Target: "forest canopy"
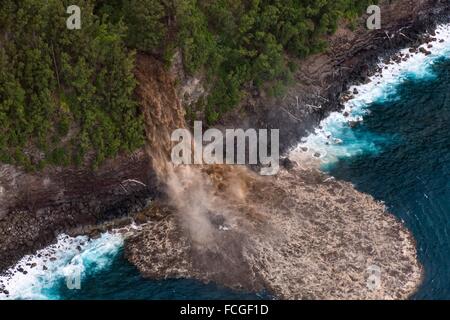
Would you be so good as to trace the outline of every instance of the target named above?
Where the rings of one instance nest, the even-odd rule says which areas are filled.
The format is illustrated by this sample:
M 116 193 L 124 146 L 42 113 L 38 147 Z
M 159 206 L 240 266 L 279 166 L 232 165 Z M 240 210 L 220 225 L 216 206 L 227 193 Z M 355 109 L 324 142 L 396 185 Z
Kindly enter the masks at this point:
M 58 165 L 81 164 L 87 155 L 91 154 L 92 163 L 95 167 L 107 158 L 115 156 L 119 151 L 132 151 L 143 144 L 143 126 L 133 94 L 136 83 L 133 75 L 134 53 L 126 49 L 124 42 L 126 28 L 123 23 L 112 24 L 94 14 L 94 3 L 90 1 L 79 1 L 82 11 L 82 29 L 69 31 L 66 26 L 66 9 L 74 1 L 48 0 L 26 0 L 20 1 L 4 0 L 0 8 L 1 45 L 0 50 L 0 161 L 22 165 L 29 169 L 40 168 L 49 163 Z
M 56 165 L 82 164 L 88 161 L 95 167 L 121 152 L 131 152 L 144 144 L 143 120 L 134 96 L 136 81 L 133 74 L 136 51 L 142 51 L 159 57 L 169 63 L 176 49 L 181 49 L 185 70 L 190 74 L 203 73 L 207 78 L 209 96 L 199 107 L 210 125 L 231 109 L 240 101 L 245 85 L 261 88 L 269 81 L 275 82 L 272 94 L 277 95 L 291 79 L 292 68 L 285 56 L 304 57 L 323 50 L 327 46 L 323 36 L 334 32 L 340 19 L 354 19 L 375 1 L 357 0 L 91 0 L 21 0 L 3 0 L 0 11 L 0 161 L 21 165 L 30 170 L 42 168 L 48 163 Z M 70 31 L 66 26 L 68 5 L 77 5 L 81 8 L 82 29 Z

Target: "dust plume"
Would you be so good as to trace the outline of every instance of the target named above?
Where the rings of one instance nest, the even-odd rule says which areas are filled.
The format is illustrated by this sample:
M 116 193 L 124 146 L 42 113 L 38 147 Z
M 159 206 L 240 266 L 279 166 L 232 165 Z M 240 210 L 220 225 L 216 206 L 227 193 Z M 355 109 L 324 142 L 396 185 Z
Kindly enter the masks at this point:
M 174 82 L 162 66 L 152 59 L 140 55 L 136 72 L 140 85 L 138 93 L 146 120 L 148 143 L 147 149 L 162 187 L 165 191 L 167 198 L 156 203 L 145 213 L 152 219 L 140 232 L 126 242 L 125 254 L 144 276 L 158 279 L 192 277 L 206 282 L 212 281 L 228 287 L 256 292 L 266 290 L 277 297 L 294 299 L 383 299 L 406 298 L 415 290 L 420 281 L 421 269 L 416 257 L 414 242 L 409 232 L 373 198 L 357 191 L 349 183 L 337 181 L 314 169 L 303 169 L 297 166 L 288 171 L 283 169 L 275 176 L 262 177 L 245 167 L 228 165 L 182 166 L 174 167 L 169 160 L 171 148 L 170 136 L 173 130 L 185 127 L 183 110 L 176 93 Z M 367 287 L 367 267 L 371 265 L 378 265 L 382 271 L 381 287 L 374 291 Z

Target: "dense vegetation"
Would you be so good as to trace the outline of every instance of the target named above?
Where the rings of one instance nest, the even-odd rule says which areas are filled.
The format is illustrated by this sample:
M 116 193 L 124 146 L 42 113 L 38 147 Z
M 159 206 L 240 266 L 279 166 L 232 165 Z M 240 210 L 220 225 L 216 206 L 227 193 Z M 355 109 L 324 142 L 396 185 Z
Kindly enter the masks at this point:
M 143 144 L 143 128 L 136 102 L 131 98 L 136 83 L 132 73 L 134 63 L 133 53 L 126 51 L 123 40 L 125 29 L 122 24 L 112 24 L 102 21 L 94 15 L 92 1 L 82 1 L 82 30 L 68 30 L 66 26 L 66 9 L 73 1 L 48 0 L 23 0 L 19 2 L 12 0 L 3 0 L 0 9 L 1 44 L 0 49 L 0 161 L 20 164 L 29 169 L 43 166 L 48 162 L 55 164 L 81 163 L 87 156 L 95 167 L 106 158 L 114 156 L 121 150 L 131 151 Z
M 264 89 L 273 95 L 282 95 L 284 86 L 291 81 L 295 65 L 287 63 L 285 53 L 301 58 L 325 49 L 324 35 L 332 33 L 336 30 L 338 20 L 342 18 L 353 19 L 367 8 L 369 1 L 361 0 L 228 0 L 205 1 L 186 0 L 177 7 L 178 27 L 178 45 L 183 51 L 184 63 L 187 70 L 193 73 L 203 68 L 208 78 L 208 83 L 212 83 L 211 93 L 203 106 L 206 118 L 211 123 L 217 120 L 221 114 L 231 109 L 240 100 L 243 86 L 248 84 L 260 88 L 265 84 L 269 85 Z
M 191 74 L 202 73 L 207 79 L 209 95 L 206 101 L 201 101 L 196 107 L 210 123 L 214 123 L 220 116 L 238 103 L 245 87 L 263 88 L 269 82 L 267 89 L 274 95 L 281 94 L 284 84 L 289 83 L 294 66 L 288 62 L 287 56 L 302 57 L 323 50 L 326 44 L 322 37 L 334 31 L 340 18 L 352 19 L 367 7 L 369 0 L 101 0 L 46 0 L 3 0 L 0 9 L 0 161 L 22 165 L 29 169 L 42 168 L 47 163 L 60 165 L 79 164 L 89 161 L 95 166 L 122 151 L 130 152 L 143 144 L 143 124 L 133 93 L 136 83 L 132 72 L 134 64 L 135 50 L 151 53 L 169 62 L 177 47 L 181 49 L 185 70 Z M 82 30 L 67 30 L 66 25 L 66 8 L 74 3 L 82 8 Z

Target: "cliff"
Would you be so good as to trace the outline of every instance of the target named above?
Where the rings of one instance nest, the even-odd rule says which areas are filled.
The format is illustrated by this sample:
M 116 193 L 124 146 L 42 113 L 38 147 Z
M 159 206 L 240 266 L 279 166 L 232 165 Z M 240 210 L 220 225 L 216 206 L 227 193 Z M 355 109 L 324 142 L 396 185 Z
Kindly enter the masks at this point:
M 341 107 L 340 99 L 350 85 L 367 81 L 368 76 L 377 71 L 376 64 L 380 58 L 387 58 L 393 54 L 400 48 L 418 45 L 428 41 L 429 37 L 425 35 L 428 30 L 432 32 L 437 23 L 448 21 L 450 5 L 446 0 L 380 1 L 382 29 L 378 30 L 366 30 L 366 23 L 367 15 L 360 18 L 354 31 L 342 24 L 335 34 L 327 38 L 328 48 L 324 53 L 313 55 L 303 60 L 291 59 L 299 69 L 294 74 L 295 84 L 288 88 L 287 92 L 280 98 L 271 98 L 266 93 L 255 90 L 249 91 L 238 109 L 224 117 L 221 123 L 223 127 L 264 128 L 280 128 L 280 142 L 282 150 L 287 150 L 298 142 L 300 136 L 304 136 L 309 132 L 327 115 Z
M 249 237 L 247 229 L 237 229 L 228 234 L 237 234 L 247 240 L 240 244 L 229 238 L 229 243 L 238 256 L 249 242 L 254 241 L 256 251 L 244 257 L 234 256 L 236 262 L 245 261 L 243 269 L 236 269 L 236 274 L 245 274 L 257 265 L 259 269 L 253 271 L 248 283 L 238 277 L 234 282 L 219 268 L 217 274 L 207 272 L 216 266 L 207 263 L 193 264 L 192 257 L 187 256 L 190 247 L 176 223 L 176 209 L 161 192 L 168 191 L 161 184 L 155 171 L 155 161 L 168 156 L 157 154 L 162 150 L 167 150 L 164 142 L 155 137 L 176 127 L 183 123 L 175 86 L 176 81 L 168 75 L 160 62 L 148 57 L 140 56 L 136 72 L 140 85 L 137 93 L 142 102 L 141 108 L 146 118 L 149 143 L 146 149 L 110 160 L 95 171 L 89 168 L 68 168 L 50 167 L 39 173 L 28 173 L 9 165 L 0 165 L 0 270 L 4 270 L 24 255 L 50 244 L 60 232 L 89 233 L 100 223 L 122 217 L 131 220 L 132 214 L 146 207 L 150 198 L 161 199 L 160 205 L 152 206 L 142 215 L 157 222 L 132 239 L 127 247 L 129 257 L 147 276 L 193 276 L 203 280 L 213 280 L 231 286 L 258 290 L 265 285 L 286 298 L 329 297 L 366 298 L 370 297 L 391 298 L 404 298 L 413 292 L 420 279 L 420 267 L 417 262 L 412 238 L 406 230 L 370 197 L 358 193 L 350 185 L 338 182 L 325 182 L 327 178 L 316 172 L 285 171 L 273 181 L 248 185 L 249 202 L 268 207 L 279 204 L 281 209 L 273 217 L 263 210 L 257 224 L 249 227 L 256 237 Z M 383 29 L 378 31 L 340 29 L 328 39 L 331 46 L 325 53 L 312 56 L 302 61 L 293 60 L 299 67 L 295 83 L 281 99 L 268 98 L 263 92 L 250 91 L 239 107 L 221 120 L 220 127 L 280 128 L 282 146 L 285 151 L 293 145 L 327 114 L 338 108 L 340 95 L 352 81 L 363 81 L 374 69 L 374 63 L 379 56 L 403 46 L 423 41 L 422 32 L 432 28 L 438 18 L 448 12 L 448 1 L 430 0 L 409 1 L 401 0 L 382 5 Z M 401 282 L 394 294 L 388 285 L 382 292 L 372 295 L 365 288 L 363 271 L 370 259 L 362 263 L 352 261 L 369 257 L 375 249 L 374 262 L 385 269 L 387 278 Z M 294 279 L 309 278 L 320 287 L 298 292 L 298 285 L 285 286 L 290 276 Z M 272 260 L 262 252 L 262 245 L 269 245 L 275 257 L 285 264 L 286 278 L 282 276 Z M 290 223 L 297 226 L 302 233 L 286 233 L 299 238 L 291 243 L 292 238 L 265 238 L 266 233 L 277 234 L 292 230 Z M 262 198 L 259 190 L 265 186 L 281 190 L 276 199 Z M 150 265 L 154 250 L 160 250 L 161 268 L 155 271 Z M 303 250 L 311 251 L 312 261 L 302 257 L 293 261 L 289 253 Z M 307 265 L 316 263 L 320 265 L 335 260 L 337 264 L 322 271 Z M 181 84 L 197 83 L 174 68 Z M 348 291 L 334 292 L 324 289 L 341 282 Z M 259 230 L 259 223 L 266 219 L 271 228 Z M 170 270 L 164 258 L 178 259 Z M 172 247 L 161 250 L 160 242 L 166 239 Z M 320 192 L 324 197 L 317 202 L 310 195 Z M 153 241 L 148 238 L 155 232 L 162 237 Z M 366 236 L 356 232 L 367 228 L 371 232 Z M 403 252 L 394 260 L 387 261 L 397 252 Z M 285 201 L 292 204 L 291 208 L 282 206 Z M 397 267 L 403 270 L 400 275 L 394 271 Z M 241 200 L 229 203 L 238 206 Z M 213 256 L 221 261 L 227 257 Z M 271 279 L 271 274 L 281 275 Z M 212 277 L 201 276 L 205 272 Z M 294 271 L 301 267 L 305 271 Z

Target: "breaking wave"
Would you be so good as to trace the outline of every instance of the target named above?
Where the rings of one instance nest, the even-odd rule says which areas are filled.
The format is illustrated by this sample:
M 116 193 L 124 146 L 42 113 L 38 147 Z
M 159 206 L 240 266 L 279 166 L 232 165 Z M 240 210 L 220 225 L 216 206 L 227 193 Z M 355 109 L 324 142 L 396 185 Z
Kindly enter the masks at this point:
M 77 277 L 81 280 L 85 277 L 102 271 L 109 267 L 110 264 L 123 245 L 123 236 L 118 233 L 109 233 L 103 233 L 98 239 L 90 239 L 85 236 L 72 237 L 65 235 L 58 236 L 56 243 L 36 252 L 36 254 L 26 256 L 20 260 L 17 264 L 0 277 L 0 299 L 31 299 L 35 300 L 52 299 L 59 299 L 59 287 L 70 282 L 69 286 L 75 284 Z
M 435 75 L 432 69 L 434 63 L 441 58 L 447 57 L 450 53 L 450 25 L 440 25 L 436 31 L 436 40 L 428 44 L 424 44 L 419 47 L 427 50 L 432 53 L 427 55 L 421 52 L 410 52 L 409 48 L 401 50 L 397 55 L 403 58 L 400 62 L 391 61 L 387 63 L 380 60 L 378 66 L 380 71 L 370 77 L 368 83 L 353 86 L 349 88 L 350 93 L 349 100 L 344 103 L 344 107 L 341 111 L 332 113 L 320 123 L 313 133 L 301 140 L 300 144 L 291 151 L 291 155 L 305 154 L 320 161 L 322 168 L 326 169 L 333 166 L 339 159 L 352 157 L 357 155 L 371 153 L 379 153 L 382 143 L 389 143 L 389 137 L 377 135 L 366 130 L 354 130 L 359 126 L 363 125 L 364 116 L 370 113 L 369 107 L 375 102 L 379 103 L 395 100 L 397 96 L 397 88 L 406 81 L 433 79 Z

